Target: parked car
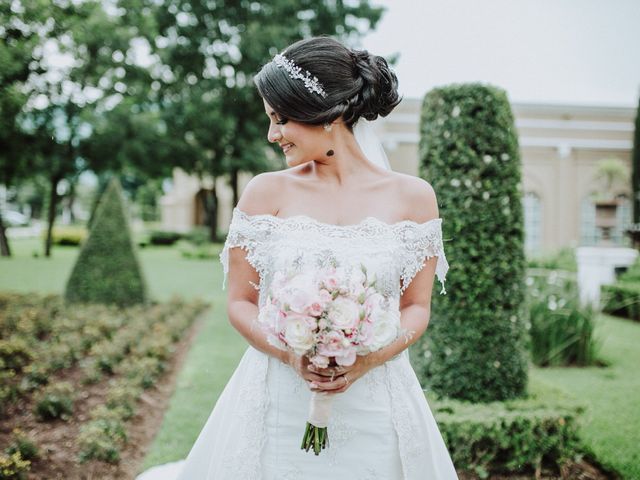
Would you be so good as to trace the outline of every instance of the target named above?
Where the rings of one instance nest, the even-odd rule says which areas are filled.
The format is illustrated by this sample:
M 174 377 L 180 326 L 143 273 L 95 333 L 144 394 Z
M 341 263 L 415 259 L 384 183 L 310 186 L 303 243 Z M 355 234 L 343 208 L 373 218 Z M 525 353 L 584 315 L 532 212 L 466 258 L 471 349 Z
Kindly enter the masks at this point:
M 30 221 L 28 217 L 21 213 L 17 211 L 8 210 L 3 212 L 2 213 L 2 220 L 5 227 L 10 227 L 25 226 L 29 225 Z

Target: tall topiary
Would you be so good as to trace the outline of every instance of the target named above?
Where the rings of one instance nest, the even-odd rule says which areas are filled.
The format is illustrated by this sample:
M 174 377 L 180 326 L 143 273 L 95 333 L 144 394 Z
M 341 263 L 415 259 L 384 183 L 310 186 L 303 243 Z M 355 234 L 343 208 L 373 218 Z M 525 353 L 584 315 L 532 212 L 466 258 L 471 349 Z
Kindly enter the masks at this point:
M 639 104 L 636 113 L 634 135 L 634 139 L 632 155 L 632 186 L 633 198 L 632 202 L 633 208 L 633 223 L 640 223 L 640 97 L 639 99 Z
M 67 302 L 98 303 L 113 304 L 124 306 L 146 302 L 146 286 L 132 240 L 119 183 L 114 179 L 109 184 L 98 204 L 88 237 L 83 245 L 66 287 L 65 297 Z
M 528 359 L 526 352 L 525 289 L 524 279 L 525 267 L 521 181 L 521 163 L 513 115 L 505 92 L 497 87 L 473 83 L 451 85 L 431 90 L 424 98 L 420 123 L 420 174 L 431 183 L 438 195 L 446 253 L 451 266 L 447 279 L 447 295 L 434 295 L 429 329 L 412 351 L 418 372 L 426 384 L 439 395 L 478 402 L 510 399 L 526 395 Z

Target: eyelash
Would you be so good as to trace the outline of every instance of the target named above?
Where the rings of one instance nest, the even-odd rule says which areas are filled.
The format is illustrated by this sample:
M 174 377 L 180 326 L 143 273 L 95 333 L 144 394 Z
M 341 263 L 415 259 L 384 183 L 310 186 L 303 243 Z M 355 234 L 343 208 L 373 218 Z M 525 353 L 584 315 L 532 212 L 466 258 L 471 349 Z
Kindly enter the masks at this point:
M 279 125 L 283 125 L 287 123 L 288 121 L 288 119 L 281 119 L 281 120 L 274 122 Z

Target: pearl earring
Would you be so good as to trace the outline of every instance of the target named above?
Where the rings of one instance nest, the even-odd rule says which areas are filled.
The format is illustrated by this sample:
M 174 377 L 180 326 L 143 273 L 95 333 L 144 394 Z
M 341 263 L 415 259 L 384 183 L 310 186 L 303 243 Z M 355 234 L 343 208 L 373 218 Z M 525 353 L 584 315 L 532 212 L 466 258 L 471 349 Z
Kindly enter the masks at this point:
M 324 124 L 324 127 L 325 131 L 330 132 L 332 128 L 332 124 L 328 122 Z

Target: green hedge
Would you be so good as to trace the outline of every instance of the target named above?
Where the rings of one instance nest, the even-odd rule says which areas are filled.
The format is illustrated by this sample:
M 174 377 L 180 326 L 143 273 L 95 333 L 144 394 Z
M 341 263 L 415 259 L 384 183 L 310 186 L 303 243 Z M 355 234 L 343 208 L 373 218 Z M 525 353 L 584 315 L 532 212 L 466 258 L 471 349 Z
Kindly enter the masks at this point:
M 626 318 L 640 322 L 640 282 L 620 282 L 613 285 L 603 285 L 601 288 L 601 295 L 603 308 L 603 312 L 613 315 Z
M 82 226 L 54 226 L 52 232 L 52 243 L 56 245 L 65 246 L 77 246 L 87 239 L 88 233 L 86 228 Z M 42 235 L 43 239 L 47 238 L 45 230 Z
M 120 188 L 117 180 L 113 180 L 109 185 L 98 205 L 88 238 L 83 245 L 66 287 L 65 300 L 70 303 L 100 303 L 126 306 L 147 302 L 147 289 L 133 243 Z
M 411 349 L 422 384 L 444 396 L 473 401 L 502 400 L 522 396 L 526 390 L 528 365 L 525 344 L 525 303 L 522 194 L 520 189 L 521 165 L 514 119 L 506 93 L 499 88 L 477 84 L 462 84 L 432 89 L 423 100 L 420 127 L 420 175 L 432 184 L 438 197 L 445 249 L 451 266 L 447 276 L 447 295 L 433 295 L 430 322 L 427 333 Z
M 529 398 L 480 404 L 450 399 L 437 398 L 429 402 L 456 469 L 474 473 L 484 479 L 490 474 L 531 474 L 543 468 L 558 473 L 565 462 L 584 452 L 585 448 L 579 440 L 578 431 L 582 415 L 587 407 L 574 399 L 556 391 L 548 390 L 543 394 L 533 395 Z

